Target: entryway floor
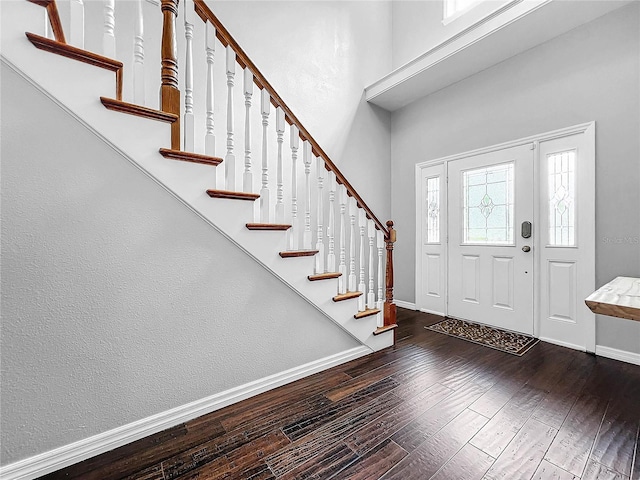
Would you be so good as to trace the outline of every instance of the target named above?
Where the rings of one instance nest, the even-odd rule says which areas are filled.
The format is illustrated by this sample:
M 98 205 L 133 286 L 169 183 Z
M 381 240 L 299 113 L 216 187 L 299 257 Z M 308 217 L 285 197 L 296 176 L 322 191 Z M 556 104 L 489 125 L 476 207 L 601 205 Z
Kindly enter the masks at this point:
M 398 308 L 397 346 L 305 378 L 52 474 L 47 479 L 240 479 L 439 479 L 613 479 L 640 480 L 640 367 L 586 354 L 542 342 L 536 345 L 522 358 L 424 329 L 425 325 L 437 322 L 440 317 Z

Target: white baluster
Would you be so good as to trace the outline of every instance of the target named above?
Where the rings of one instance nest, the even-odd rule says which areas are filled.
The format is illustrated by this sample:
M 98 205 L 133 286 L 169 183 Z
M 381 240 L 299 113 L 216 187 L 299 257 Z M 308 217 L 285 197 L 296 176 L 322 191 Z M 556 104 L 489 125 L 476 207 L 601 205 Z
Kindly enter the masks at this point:
M 253 192 L 253 179 L 252 174 L 251 151 L 250 118 L 250 112 L 252 100 L 254 82 L 252 73 L 247 66 L 244 71 L 244 86 L 245 106 L 246 110 L 245 115 L 245 168 L 243 178 L 243 191 L 249 193 Z
M 358 297 L 358 310 L 363 312 L 366 308 L 365 296 L 366 292 L 365 277 L 365 243 L 366 217 L 364 209 L 360 208 L 358 210 L 360 237 L 359 264 L 359 278 L 358 291 L 362 293 L 362 295 Z
M 235 79 L 236 54 L 230 45 L 226 47 L 226 61 L 227 87 L 227 151 L 224 162 L 225 166 L 225 171 L 226 187 L 228 191 L 236 191 L 235 172 L 234 137 L 233 96 L 233 91 Z
M 324 212 L 323 193 L 324 171 L 325 173 L 324 160 L 320 157 L 316 158 L 317 172 L 317 228 L 316 249 L 319 253 L 315 255 L 315 274 L 325 273 L 324 243 L 323 220 Z
M 215 156 L 215 149 L 214 112 L 214 62 L 215 54 L 216 32 L 215 27 L 207 20 L 205 30 L 205 47 L 207 67 L 206 82 L 206 123 L 205 146 L 205 155 Z
M 103 51 L 104 56 L 112 58 L 116 58 L 115 26 L 115 0 L 105 0 L 104 13 Z
M 335 178 L 335 173 L 331 171 L 328 172 L 329 196 L 329 218 L 327 227 L 328 247 L 328 251 L 326 269 L 329 272 L 336 272 L 335 240 L 335 197 L 337 184 Z
M 186 49 L 185 70 L 185 108 L 183 124 L 184 144 L 184 151 L 194 152 L 195 136 L 195 131 L 193 107 L 193 38 L 194 18 L 195 14 L 193 0 L 184 0 L 184 6 L 185 45 Z
M 283 181 L 283 170 L 282 147 L 284 138 L 285 122 L 285 114 L 283 108 L 277 107 L 276 112 L 277 149 L 277 185 L 275 213 L 276 223 L 284 224 Z
M 267 132 L 269 120 L 270 108 L 270 96 L 265 87 L 264 89 L 263 87 L 261 95 L 261 110 L 263 131 L 262 134 L 262 187 L 260 193 L 260 223 L 270 223 L 270 212 L 268 178 L 268 139 Z
M 299 130 L 297 126 L 291 124 L 290 135 L 290 142 L 292 165 L 291 190 L 291 227 L 288 231 L 288 243 L 287 243 L 289 250 L 298 250 L 299 235 L 299 231 L 297 213 L 298 209 L 297 202 L 297 162 L 299 143 Z
M 309 142 L 305 141 L 303 145 L 303 160 L 305 167 L 305 221 L 303 235 L 303 249 L 310 250 L 312 247 L 311 214 L 311 185 L 310 178 L 312 158 L 312 149 Z
M 348 291 L 352 292 L 356 292 L 356 231 L 355 227 L 357 211 L 357 205 L 354 198 L 350 196 L 349 201 L 350 229 L 349 261 Z
M 145 105 L 145 94 L 144 63 L 145 54 L 144 45 L 144 28 L 143 5 L 143 0 L 136 0 L 136 13 L 134 39 L 133 62 L 133 93 L 134 103 L 141 105 Z
M 375 302 L 375 294 L 374 290 L 375 286 L 374 282 L 375 272 L 375 264 L 374 260 L 375 248 L 374 244 L 376 232 L 374 220 L 368 220 L 367 224 L 368 226 L 369 254 L 369 277 L 368 282 L 367 305 L 367 309 L 373 309 L 376 307 Z
M 84 8 L 84 4 L 83 0 L 70 0 L 70 44 L 79 48 L 84 49 L 84 43 L 85 31 L 84 27 L 85 21 Z
M 346 255 L 346 221 L 347 199 L 346 189 L 343 184 L 338 187 L 340 210 L 340 240 L 339 263 L 339 272 L 341 275 L 338 279 L 338 293 L 342 294 L 347 292 L 347 278 Z
M 377 233 L 378 266 L 378 293 L 377 295 L 378 299 L 376 308 L 382 311 L 378 315 L 378 327 L 382 327 L 384 324 L 383 310 L 384 304 L 384 292 L 386 279 L 385 274 L 383 253 L 386 246 L 383 232 L 378 230 Z

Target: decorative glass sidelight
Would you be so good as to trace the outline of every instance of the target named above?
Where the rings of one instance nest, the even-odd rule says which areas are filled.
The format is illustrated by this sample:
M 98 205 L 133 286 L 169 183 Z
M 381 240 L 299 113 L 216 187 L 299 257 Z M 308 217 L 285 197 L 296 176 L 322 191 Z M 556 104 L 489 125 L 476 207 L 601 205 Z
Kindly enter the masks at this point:
M 463 172 L 463 243 L 470 244 L 503 245 L 513 244 L 514 238 L 514 162 L 510 162 Z
M 571 150 L 547 155 L 548 173 L 548 193 L 549 231 L 548 242 L 549 246 L 575 246 L 575 166 L 576 150 Z
M 426 215 L 425 219 L 426 223 L 426 243 L 440 243 L 440 176 L 427 178 L 426 187 Z

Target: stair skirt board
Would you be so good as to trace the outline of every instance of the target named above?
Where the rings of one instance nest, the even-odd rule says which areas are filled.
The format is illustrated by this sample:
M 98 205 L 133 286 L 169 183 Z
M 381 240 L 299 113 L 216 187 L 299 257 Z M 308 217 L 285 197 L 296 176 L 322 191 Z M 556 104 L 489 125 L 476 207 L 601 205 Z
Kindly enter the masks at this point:
M 0 477 L 4 480 L 31 480 L 159 432 L 280 386 L 372 353 L 371 349 L 365 346 L 360 346 L 349 350 L 298 366 L 284 371 L 166 411 L 41 454 L 28 458 L 0 468 Z

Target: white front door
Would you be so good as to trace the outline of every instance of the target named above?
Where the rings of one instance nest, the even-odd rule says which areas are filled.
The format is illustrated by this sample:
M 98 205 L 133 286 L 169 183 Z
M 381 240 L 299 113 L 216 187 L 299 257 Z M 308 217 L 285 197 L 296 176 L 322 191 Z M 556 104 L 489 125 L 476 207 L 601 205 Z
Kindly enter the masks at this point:
M 534 334 L 534 238 L 531 227 L 534 217 L 534 157 L 533 142 L 448 162 L 448 310 L 450 316 L 528 334 Z

